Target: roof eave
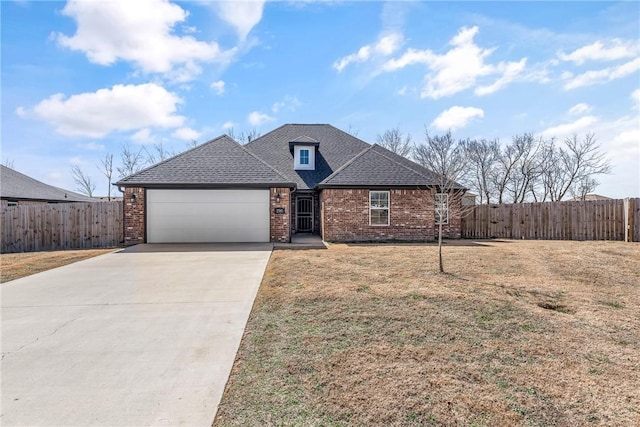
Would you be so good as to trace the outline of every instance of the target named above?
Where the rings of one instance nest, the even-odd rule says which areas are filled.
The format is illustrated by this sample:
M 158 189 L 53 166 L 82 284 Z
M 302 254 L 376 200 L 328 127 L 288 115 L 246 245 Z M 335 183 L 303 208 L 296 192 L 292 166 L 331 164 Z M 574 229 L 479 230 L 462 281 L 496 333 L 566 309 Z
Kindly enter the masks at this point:
M 129 182 L 124 182 L 120 181 L 111 185 L 125 188 L 130 187 L 153 189 L 214 189 L 237 188 L 272 188 L 279 187 L 294 188 L 297 186 L 292 182 L 257 183 L 161 183 Z

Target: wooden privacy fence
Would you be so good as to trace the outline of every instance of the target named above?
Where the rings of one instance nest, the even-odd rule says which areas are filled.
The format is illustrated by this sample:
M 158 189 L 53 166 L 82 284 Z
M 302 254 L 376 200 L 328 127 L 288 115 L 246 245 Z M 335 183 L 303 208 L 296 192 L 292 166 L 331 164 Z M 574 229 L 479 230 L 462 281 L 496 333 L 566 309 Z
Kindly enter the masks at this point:
M 533 203 L 476 205 L 462 220 L 462 238 L 544 239 L 549 240 L 597 240 L 640 241 L 640 198 L 630 199 Z
M 1 253 L 69 249 L 102 248 L 119 246 L 123 240 L 123 214 L 121 200 L 110 202 L 42 204 L 9 206 L 3 204 L 0 218 L 2 236 Z

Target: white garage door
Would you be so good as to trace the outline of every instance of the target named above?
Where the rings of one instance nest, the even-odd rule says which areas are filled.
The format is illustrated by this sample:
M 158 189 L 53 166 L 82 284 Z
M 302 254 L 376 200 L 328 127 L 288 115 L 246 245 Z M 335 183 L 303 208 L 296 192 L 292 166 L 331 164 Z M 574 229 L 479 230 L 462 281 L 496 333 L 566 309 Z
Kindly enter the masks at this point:
M 147 242 L 152 243 L 215 242 L 268 242 L 270 229 L 269 212 L 269 190 L 243 189 L 239 190 L 147 190 Z

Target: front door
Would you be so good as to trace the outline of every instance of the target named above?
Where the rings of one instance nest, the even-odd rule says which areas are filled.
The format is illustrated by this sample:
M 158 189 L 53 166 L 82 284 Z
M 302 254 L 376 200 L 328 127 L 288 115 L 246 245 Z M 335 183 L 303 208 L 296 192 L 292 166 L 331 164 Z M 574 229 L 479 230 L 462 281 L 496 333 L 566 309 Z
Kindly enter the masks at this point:
M 298 196 L 296 200 L 296 229 L 298 233 L 311 233 L 313 230 L 313 198 L 310 196 Z

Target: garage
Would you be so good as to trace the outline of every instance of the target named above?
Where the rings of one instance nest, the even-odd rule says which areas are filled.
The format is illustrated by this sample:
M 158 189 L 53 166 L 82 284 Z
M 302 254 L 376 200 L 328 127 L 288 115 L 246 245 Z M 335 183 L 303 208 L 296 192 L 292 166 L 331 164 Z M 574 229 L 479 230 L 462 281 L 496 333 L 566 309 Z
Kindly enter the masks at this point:
M 146 221 L 147 243 L 196 243 L 219 242 L 270 242 L 269 189 L 148 189 L 146 197 L 147 204 L 146 208 L 147 216 Z

